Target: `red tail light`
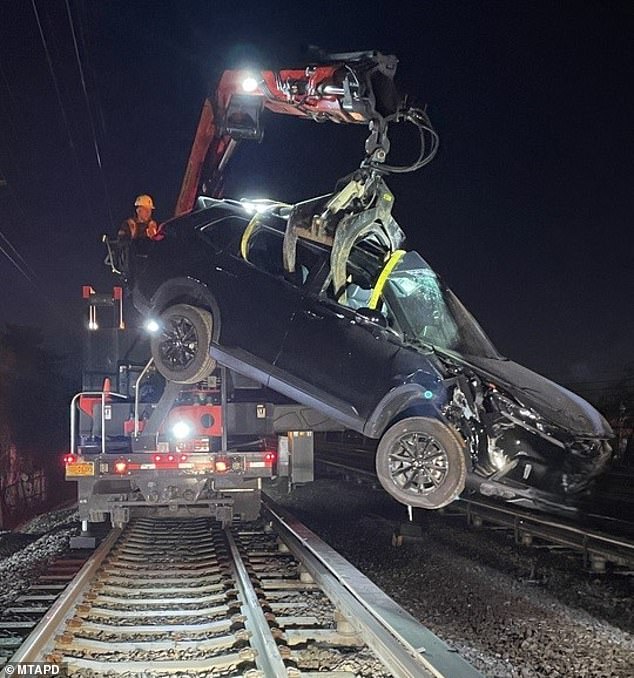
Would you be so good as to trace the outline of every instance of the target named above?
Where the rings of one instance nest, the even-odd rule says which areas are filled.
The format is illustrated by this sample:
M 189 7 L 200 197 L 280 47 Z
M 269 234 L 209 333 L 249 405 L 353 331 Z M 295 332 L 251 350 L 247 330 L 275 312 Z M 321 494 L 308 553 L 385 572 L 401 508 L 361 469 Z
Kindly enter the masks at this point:
M 71 454 L 67 454 L 63 456 L 63 461 L 65 465 L 71 464 L 75 462 L 77 460 L 76 459 L 75 455 Z
M 173 462 L 175 459 L 174 455 L 170 455 L 172 454 L 168 455 L 167 460 L 169 462 Z
M 162 458 L 161 455 L 157 455 L 159 454 L 155 455 L 153 459 L 154 459 L 155 462 L 161 462 Z
M 183 462 L 187 461 L 188 458 L 187 455 L 184 454 L 180 456 L 180 461 Z
M 264 459 L 266 463 L 273 464 L 275 461 L 277 456 L 276 452 L 272 451 L 270 451 L 265 453 Z
M 128 467 L 128 463 L 124 460 L 117 460 L 114 465 L 115 472 L 120 474 L 124 474 L 127 470 Z

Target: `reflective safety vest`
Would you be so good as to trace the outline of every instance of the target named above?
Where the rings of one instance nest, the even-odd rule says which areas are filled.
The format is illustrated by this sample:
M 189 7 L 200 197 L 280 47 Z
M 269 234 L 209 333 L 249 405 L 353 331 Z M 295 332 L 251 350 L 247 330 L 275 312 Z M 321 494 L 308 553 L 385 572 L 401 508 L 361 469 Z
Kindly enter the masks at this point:
M 148 222 L 140 222 L 132 218 L 129 218 L 124 222 L 119 230 L 118 235 L 120 237 L 129 237 L 130 239 L 145 238 L 153 239 L 158 233 L 158 226 L 155 220 L 151 220 Z

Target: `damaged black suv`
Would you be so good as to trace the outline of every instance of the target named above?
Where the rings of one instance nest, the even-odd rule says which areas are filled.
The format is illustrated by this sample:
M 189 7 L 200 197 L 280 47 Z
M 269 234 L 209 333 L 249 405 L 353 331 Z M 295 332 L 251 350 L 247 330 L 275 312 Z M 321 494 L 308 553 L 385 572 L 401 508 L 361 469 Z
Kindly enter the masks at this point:
M 603 417 L 582 398 L 500 355 L 476 321 L 418 253 L 394 247 L 400 236 L 390 242 L 373 228 L 357 235 L 342 260 L 334 261 L 329 239 L 290 237 L 289 220 L 298 210 L 278 204 L 256 205 L 257 212 L 236 201 L 200 198 L 197 210 L 163 225 L 162 240 L 148 244 L 128 277 L 136 307 L 160 326 L 151 343 L 157 367 L 167 379 L 183 383 L 199 382 L 219 362 L 379 442 L 376 457 L 376 471 L 384 488 L 401 503 L 431 509 L 441 507 L 456 499 L 468 484 L 485 494 L 536 501 L 563 497 L 583 491 L 609 460 L 611 429 Z

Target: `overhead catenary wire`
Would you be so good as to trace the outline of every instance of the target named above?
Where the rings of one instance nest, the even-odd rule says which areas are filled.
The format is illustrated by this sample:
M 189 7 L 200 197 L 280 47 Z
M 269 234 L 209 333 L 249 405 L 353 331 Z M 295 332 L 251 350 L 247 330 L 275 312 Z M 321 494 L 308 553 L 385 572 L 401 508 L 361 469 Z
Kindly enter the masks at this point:
M 76 145 L 74 141 L 68 116 L 63 101 L 59 84 L 53 64 L 50 51 L 38 10 L 36 0 L 31 0 L 32 7 L 37 25 L 40 38 L 45 54 L 46 59 L 53 84 L 57 100 L 67 135 L 72 157 L 78 176 L 83 178 L 77 153 Z M 92 210 L 85 191 L 81 191 L 89 214 Z
M 83 94 L 88 114 L 93 141 L 96 161 L 99 169 L 102 182 L 108 215 L 111 226 L 114 228 L 114 220 L 111 208 L 111 204 L 109 190 L 102 163 L 102 158 L 91 108 L 86 85 L 84 70 L 78 45 L 77 37 L 70 5 L 69 0 L 65 0 L 68 19 L 74 47 L 74 51 L 78 67 Z
M 0 237 L 4 242 L 7 247 L 13 252 L 13 254 L 21 263 L 28 272 L 31 277 L 36 278 L 37 274 L 11 242 L 6 235 L 1 229 L 0 231 Z
M 0 251 L 26 280 L 38 293 L 39 297 L 45 301 L 49 306 L 52 313 L 60 320 L 67 321 L 67 317 L 61 313 L 57 306 L 48 294 L 47 287 L 40 282 L 37 275 L 2 232 L 0 230 L 0 236 L 16 254 L 17 258 L 23 261 L 27 269 L 31 271 L 32 275 L 21 265 L 11 253 L 0 244 Z
M 6 249 L 0 243 L 0 251 L 11 263 L 21 274 L 30 284 L 36 285 L 35 281 Z M 7 240 L 6 239 L 3 235 L 3 239 Z M 12 247 L 12 245 L 8 244 Z
M 84 25 L 84 22 L 88 23 L 88 17 L 85 0 L 79 0 L 79 10 L 76 15 L 78 30 L 77 32 L 81 49 L 84 56 L 84 63 L 87 73 L 90 77 L 89 79 L 92 83 L 91 100 L 95 109 L 97 122 L 100 123 L 96 127 L 101 131 L 102 139 L 106 132 L 106 124 L 102 106 L 100 102 L 99 89 L 94 66 L 87 49 Z
M 53 300 L 49 294 L 50 285 L 43 281 L 36 271 L 26 260 L 4 232 L 0 230 L 0 252 L 23 279 L 29 283 L 29 287 L 37 292 L 38 297 L 58 320 L 67 322 L 67 318 L 61 311 L 61 305 Z M 81 169 L 75 141 L 71 128 L 70 120 L 63 100 L 59 81 L 55 70 L 51 53 L 38 7 L 35 0 L 31 0 L 31 5 L 56 97 L 71 153 L 72 160 L 76 170 L 79 181 L 83 182 L 84 173 Z M 8 94 L 2 103 L 11 104 L 14 110 L 19 110 L 17 101 L 4 68 L 1 68 L 0 78 Z M 2 191 L 7 190 L 14 202 L 25 225 L 30 221 L 27 217 L 9 182 L 2 187 Z M 18 138 L 16 122 L 9 107 L 7 107 L 8 120 L 12 133 Z M 81 191 L 88 213 L 92 211 L 91 203 L 88 199 L 86 191 Z
M 62 320 L 66 319 L 60 311 L 48 293 L 50 286 L 45 285 L 40 277 L 37 273 L 24 258 L 2 230 L 0 230 L 0 240 L 3 241 L 7 250 L 0 241 L 0 251 L 12 265 L 38 293 L 40 297 L 46 301 L 54 315 L 58 318 Z
M 9 239 L 7 235 L 0 228 L 0 238 L 4 241 L 6 246 L 12 251 L 14 256 L 20 261 L 28 273 L 33 278 L 38 278 L 37 274 L 35 271 Z M 3 192 L 6 191 L 10 195 L 22 217 L 26 221 L 26 216 L 17 199 L 9 182 L 7 182 L 2 188 Z M 0 175 L 4 175 L 0 168 Z
M 36 284 L 35 279 L 37 275 L 33 269 L 29 265 L 1 229 L 0 230 L 0 237 L 11 251 L 7 251 L 0 242 L 0 251 L 28 282 L 35 286 Z M 22 262 L 21 265 L 18 260 Z M 13 256 L 11 253 L 12 250 Z
M 54 68 L 50 52 L 41 21 L 35 0 L 31 0 L 32 5 L 41 41 L 44 49 L 45 55 L 62 117 L 66 130 L 70 147 L 75 153 L 76 149 L 70 127 L 68 116 L 62 98 L 58 80 Z

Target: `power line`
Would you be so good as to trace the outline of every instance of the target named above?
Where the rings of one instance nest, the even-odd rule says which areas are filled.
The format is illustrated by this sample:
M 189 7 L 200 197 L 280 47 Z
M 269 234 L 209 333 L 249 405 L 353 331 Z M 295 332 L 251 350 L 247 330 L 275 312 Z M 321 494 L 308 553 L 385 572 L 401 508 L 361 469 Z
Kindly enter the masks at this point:
M 40 297 L 48 303 L 55 316 L 62 320 L 68 320 L 61 313 L 48 294 L 44 289 L 43 285 L 36 282 L 37 275 L 29 265 L 24 260 L 3 233 L 0 232 L 1 236 L 14 251 L 16 254 L 33 273 L 32 277 L 0 243 L 0 250 L 16 269 L 30 284 L 34 288 L 39 292 Z
M 47 288 L 42 282 L 42 280 L 36 271 L 26 260 L 12 243 L 3 231 L 0 228 L 0 237 L 13 254 L 9 253 L 0 243 L 0 251 L 18 271 L 38 292 L 41 298 L 48 303 L 54 315 L 60 319 L 65 319 L 48 293 Z M 24 220 L 27 224 L 27 218 L 25 213 L 15 195 L 9 182 L 4 188 L 8 191 L 16 205 Z
M 58 80 L 55 73 L 50 52 L 41 21 L 35 0 L 31 0 L 32 5 L 42 45 L 44 49 L 49 70 L 53 83 L 59 107 L 61 111 L 62 117 L 67 134 L 68 140 L 76 170 L 80 178 L 83 176 L 81 171 L 76 148 L 71 131 L 69 120 L 62 98 Z M 85 191 L 83 193 L 84 199 L 89 213 L 91 211 L 91 207 L 87 199 Z
M 37 277 L 37 274 L 11 242 L 1 229 L 0 231 L 0 237 L 13 252 L 16 257 L 20 260 L 31 276 Z
M 87 71 L 91 77 L 92 85 L 92 98 L 96 111 L 99 124 L 97 127 L 101 130 L 102 137 L 106 135 L 106 124 L 102 106 L 101 106 L 95 71 L 87 50 L 84 26 L 82 22 L 82 14 L 85 21 L 88 22 L 88 17 L 85 0 L 79 0 L 79 11 L 77 14 L 78 34 L 79 40 L 84 56 Z
M 30 275 L 34 278 L 38 277 L 35 271 L 11 242 L 4 232 L 0 228 L 0 237 L 13 252 L 16 257 L 20 260 Z M 25 223 L 26 223 L 26 216 L 14 193 L 10 183 L 5 181 L 2 189 L 7 190 L 13 201 L 15 202 L 16 206 L 21 213 Z M 0 170 L 0 175 L 5 176 L 1 169 Z
M 33 279 L 21 266 L 11 254 L 4 249 L 0 243 L 0 250 L 19 272 L 25 277 L 27 281 L 34 285 L 35 285 L 35 281 Z
M 85 102 L 88 114 L 97 164 L 99 168 L 105 196 L 106 200 L 106 205 L 111 225 L 114 229 L 114 221 L 110 204 L 110 197 L 106 179 L 102 164 L 101 155 L 93 117 L 88 95 L 87 90 L 83 67 L 80 54 L 72 15 L 69 0 L 65 0 L 66 7 L 74 48 L 76 58 Z
M 58 81 L 55 73 L 49 48 L 45 36 L 35 0 L 31 0 L 33 9 L 39 32 L 41 41 L 43 46 L 50 73 L 66 130 L 70 147 L 75 154 L 76 150 L 70 127 L 69 120 L 62 99 Z

